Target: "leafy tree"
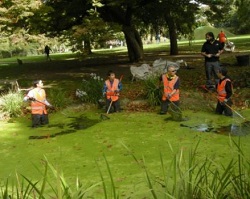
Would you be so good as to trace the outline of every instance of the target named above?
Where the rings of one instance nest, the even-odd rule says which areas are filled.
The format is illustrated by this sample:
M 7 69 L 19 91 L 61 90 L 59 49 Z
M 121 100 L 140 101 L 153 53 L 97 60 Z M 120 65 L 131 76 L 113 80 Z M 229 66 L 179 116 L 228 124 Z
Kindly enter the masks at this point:
M 4 0 L 0 2 L 1 7 L 0 12 L 0 18 L 1 30 L 7 32 L 12 33 L 17 30 L 16 29 L 20 28 L 21 29 L 25 29 L 26 27 L 27 21 L 29 17 L 33 15 L 33 10 L 39 8 L 39 7 L 41 3 L 39 0 Z
M 74 48 L 72 50 L 81 52 L 85 54 L 91 54 L 91 47 L 96 43 L 103 43 L 107 38 L 112 39 L 117 31 L 122 31 L 119 27 L 112 24 L 108 24 L 99 17 L 99 13 L 97 11 L 97 7 L 101 7 L 103 5 L 95 0 L 85 0 L 87 1 L 79 0 L 62 0 L 60 1 L 46 0 L 40 8 L 40 9 L 35 12 L 34 16 L 30 19 L 31 29 L 32 33 L 43 33 L 51 37 L 58 36 L 62 36 L 69 41 Z
M 121 28 L 115 24 L 104 22 L 98 15 L 96 12 L 84 18 L 82 24 L 71 27 L 73 28 L 68 32 L 72 33 L 70 39 L 72 45 L 76 45 L 76 49 L 85 54 L 90 54 L 91 52 L 91 44 L 93 45 L 97 44 L 100 45 L 104 45 L 105 42 L 109 40 L 115 39 L 116 32 L 122 31 L 121 30 Z
M 122 27 L 122 32 L 124 33 L 126 41 L 128 51 L 129 59 L 132 62 L 136 61 L 143 60 L 144 56 L 143 51 L 143 44 L 139 33 L 135 25 L 135 19 L 134 17 L 140 2 L 141 1 L 131 0 L 123 0 L 115 1 L 109 0 L 105 0 L 101 2 L 105 5 L 104 6 L 100 8 L 101 17 L 105 20 L 110 22 L 114 22 L 118 24 Z
M 36 10 L 42 5 L 40 0 L 5 0 L 0 2 L 0 27 L 1 31 L 0 36 L 2 37 L 3 45 L 0 45 L 0 50 L 9 52 L 10 56 L 15 55 L 25 55 L 29 53 L 35 54 L 43 51 L 43 47 L 44 43 L 48 43 L 48 38 L 44 37 L 44 35 L 40 35 L 36 34 L 34 35 L 30 34 L 30 30 L 29 21 L 30 17 L 34 15 L 35 10 Z
M 143 51 L 143 46 L 141 38 L 142 34 L 147 34 L 148 31 L 158 34 L 167 28 L 170 40 L 170 55 L 178 54 L 178 47 L 177 42 L 181 35 L 188 36 L 192 35 L 192 32 L 196 25 L 196 17 L 201 9 L 200 5 L 206 5 L 210 8 L 205 10 L 203 14 L 207 16 L 208 20 L 212 22 L 221 21 L 227 11 L 223 8 L 230 6 L 233 0 L 198 0 L 194 1 L 186 0 L 158 0 L 156 1 L 146 0 L 62 0 L 58 1 L 52 0 L 6 0 L 1 2 L 0 19 L 1 30 L 8 31 L 11 35 L 16 31 L 17 35 L 12 38 L 24 35 L 44 34 L 51 37 L 60 36 L 70 39 L 77 48 L 86 53 L 91 53 L 91 45 L 98 42 L 103 42 L 108 38 L 112 39 L 117 32 L 121 31 L 124 33 L 127 45 L 130 62 L 142 60 L 144 56 Z
M 250 33 L 250 20 L 249 22 L 250 16 L 250 1 L 248 0 L 236 0 L 235 3 L 237 11 L 234 16 L 234 21 L 237 23 L 234 23 L 235 30 L 237 30 L 237 33 L 245 34 Z
M 191 37 L 194 29 L 202 23 L 206 22 L 207 20 L 211 23 L 215 22 L 218 18 L 223 20 L 224 14 L 228 10 L 224 7 L 228 7 L 232 4 L 232 0 L 220 1 L 222 0 L 212 0 L 214 1 L 206 0 L 198 0 L 194 1 L 186 0 L 178 0 L 180 1 L 172 0 L 161 0 L 157 1 L 143 0 L 143 5 L 138 13 L 145 23 L 150 24 L 154 26 L 160 27 L 165 26 L 167 27 L 170 40 L 170 54 L 174 55 L 178 54 L 178 46 L 177 41 L 180 36 Z M 205 5 L 208 9 L 203 9 Z M 203 17 L 202 20 L 199 18 Z

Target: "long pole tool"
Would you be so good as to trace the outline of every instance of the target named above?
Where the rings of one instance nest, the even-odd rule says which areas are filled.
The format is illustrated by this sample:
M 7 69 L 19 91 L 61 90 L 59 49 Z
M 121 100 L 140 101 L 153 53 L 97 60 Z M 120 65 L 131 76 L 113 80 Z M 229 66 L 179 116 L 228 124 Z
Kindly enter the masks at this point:
M 109 114 L 109 112 L 111 108 L 113 101 L 111 97 L 111 101 L 107 111 L 106 114 Z M 123 77 L 123 76 L 122 74 L 119 81 L 121 82 Z M 115 93 L 115 95 L 116 95 L 116 94 Z
M 106 114 L 109 114 L 111 108 L 113 103 L 113 102 L 112 98 L 111 101 L 107 110 Z M 101 114 L 101 118 L 104 119 L 110 119 L 107 115 Z M 122 74 L 119 81 L 121 82 L 123 77 L 123 76 Z
M 225 105 L 240 117 L 244 120 L 248 122 L 249 121 L 238 112 L 227 104 L 226 102 Z M 200 87 L 205 90 L 209 93 L 213 95 L 211 96 L 213 96 L 217 99 L 219 98 L 213 93 L 205 87 L 205 84 L 204 86 Z
M 109 114 L 113 101 L 111 98 L 111 101 L 106 113 L 107 114 Z

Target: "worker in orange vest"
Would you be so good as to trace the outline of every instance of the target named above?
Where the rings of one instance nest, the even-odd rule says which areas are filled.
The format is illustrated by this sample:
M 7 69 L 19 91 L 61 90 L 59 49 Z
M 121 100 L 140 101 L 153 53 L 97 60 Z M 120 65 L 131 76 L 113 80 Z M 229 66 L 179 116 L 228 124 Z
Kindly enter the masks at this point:
M 220 45 L 221 43 L 222 48 L 224 48 L 227 38 L 225 33 L 222 29 L 221 31 L 218 35 L 216 39 L 219 39 Z
M 42 80 L 35 80 L 33 84 L 34 88 L 28 92 L 28 94 L 24 97 L 24 101 L 30 101 L 31 103 L 32 124 L 32 127 L 35 128 L 40 126 L 45 125 L 49 123 L 47 109 L 46 111 L 46 106 L 50 107 L 52 108 L 53 106 L 47 101 L 46 96 L 45 90 L 43 88 L 43 84 Z
M 170 103 L 174 103 L 177 106 L 179 106 L 179 89 L 180 83 L 179 78 L 176 74 L 177 70 L 177 67 L 173 64 L 169 64 L 167 67 L 167 73 L 162 75 L 160 78 L 160 80 L 163 84 L 164 88 L 163 91 L 161 109 L 160 114 L 162 115 L 167 113 L 168 108 Z
M 233 92 L 233 88 L 232 83 L 230 79 L 227 75 L 227 71 L 226 68 L 220 68 L 217 74 L 220 79 L 217 85 L 217 94 L 218 102 L 216 108 L 216 113 L 221 114 L 223 114 L 223 111 L 226 116 L 232 116 L 232 108 L 231 110 L 232 102 L 231 97 Z
M 108 78 L 105 82 L 103 88 L 103 94 L 106 98 L 106 113 L 107 111 L 109 112 L 111 110 L 108 110 L 110 106 L 112 106 L 114 110 L 114 112 L 120 112 L 120 105 L 119 98 L 120 92 L 122 89 L 122 84 L 120 80 L 115 77 L 115 73 L 113 71 L 109 71 L 107 75 L 108 77 Z

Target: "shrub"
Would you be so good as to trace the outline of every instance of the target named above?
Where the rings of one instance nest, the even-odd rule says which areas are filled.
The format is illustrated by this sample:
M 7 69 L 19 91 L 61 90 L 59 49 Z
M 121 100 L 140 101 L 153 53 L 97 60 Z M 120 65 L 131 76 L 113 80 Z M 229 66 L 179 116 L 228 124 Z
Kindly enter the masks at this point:
M 101 97 L 102 99 L 102 91 L 103 85 L 104 83 L 102 78 L 93 73 L 91 73 L 90 76 L 85 79 L 82 80 L 82 83 L 80 88 L 76 90 L 76 96 L 83 102 L 95 103 L 96 104 Z
M 19 92 L 9 91 L 7 94 L 1 95 L 0 100 L 0 109 L 1 115 L 5 117 L 6 118 L 14 117 L 18 117 L 18 116 L 22 115 L 23 102 L 23 98 L 22 93 Z
M 162 89 L 160 85 L 159 87 L 159 77 L 157 76 L 152 76 L 154 77 L 150 77 L 145 80 L 144 81 L 144 87 L 146 98 L 151 106 L 155 106 L 161 104 L 161 100 L 163 87 Z
M 51 89 L 49 90 L 48 91 L 48 97 L 47 97 L 49 102 L 57 109 L 64 108 L 72 102 L 72 100 L 68 95 L 68 94 L 65 90 L 61 89 Z

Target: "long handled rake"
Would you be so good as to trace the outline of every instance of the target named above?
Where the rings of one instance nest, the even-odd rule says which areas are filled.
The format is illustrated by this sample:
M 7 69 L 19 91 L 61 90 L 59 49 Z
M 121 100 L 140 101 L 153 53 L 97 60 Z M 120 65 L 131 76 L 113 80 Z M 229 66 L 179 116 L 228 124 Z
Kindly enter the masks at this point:
M 114 101 L 113 101 L 111 97 L 111 101 L 106 113 L 107 114 L 109 114 L 111 107 Z M 123 77 L 123 76 L 122 74 L 119 81 L 121 82 Z
M 178 107 L 180 106 L 178 106 L 173 102 L 169 100 L 171 104 L 174 108 L 171 108 L 171 106 L 170 106 L 171 114 L 170 112 L 171 116 L 172 114 L 173 120 L 179 121 L 182 121 L 183 117 L 182 116 L 182 112 L 180 108 Z
M 231 107 L 226 103 L 225 102 L 225 106 L 226 106 L 230 109 L 236 114 L 244 120 L 248 122 L 246 118 L 241 115 L 241 114 Z M 218 97 L 204 86 L 201 87 L 209 93 L 213 95 L 211 96 L 214 96 L 217 100 L 218 98 Z
M 111 101 L 106 113 L 107 114 L 109 114 L 113 101 L 111 98 Z
M 111 108 L 113 103 L 113 102 L 112 98 L 111 101 L 107 110 L 106 115 L 104 115 L 106 114 L 101 114 L 100 118 L 104 120 L 110 119 L 107 115 L 108 114 L 109 114 Z M 122 74 L 119 81 L 121 82 L 122 80 L 123 76 Z

